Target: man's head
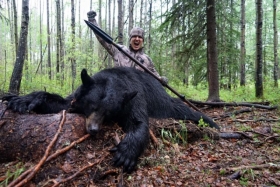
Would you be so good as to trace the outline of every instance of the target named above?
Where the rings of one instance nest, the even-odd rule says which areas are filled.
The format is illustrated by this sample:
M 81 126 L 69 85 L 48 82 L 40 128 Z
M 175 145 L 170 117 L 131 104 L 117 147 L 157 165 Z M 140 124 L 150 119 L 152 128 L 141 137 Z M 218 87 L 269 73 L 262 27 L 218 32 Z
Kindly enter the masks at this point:
M 130 45 L 133 49 L 137 51 L 138 50 L 142 48 L 143 46 L 144 38 L 144 34 L 145 34 L 143 29 L 141 28 L 136 27 L 134 28 L 130 31 Z

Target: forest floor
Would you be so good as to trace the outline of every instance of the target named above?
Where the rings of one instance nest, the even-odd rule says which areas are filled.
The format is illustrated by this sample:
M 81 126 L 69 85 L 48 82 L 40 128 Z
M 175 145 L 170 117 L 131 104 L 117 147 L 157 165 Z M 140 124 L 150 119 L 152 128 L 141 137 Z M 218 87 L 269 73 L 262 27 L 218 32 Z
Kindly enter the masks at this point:
M 229 138 L 221 138 L 219 133 L 215 131 L 207 130 L 209 128 L 199 128 L 188 122 L 181 122 L 170 119 L 164 120 L 159 120 L 151 119 L 150 123 L 154 138 L 139 160 L 137 170 L 129 174 L 123 173 L 121 169 L 112 167 L 111 162 L 112 156 L 108 151 L 114 144 L 115 139 L 121 138 L 124 135 L 118 127 L 104 127 L 98 136 L 89 138 L 77 145 L 72 149 L 72 153 L 67 153 L 56 158 L 42 166 L 31 181 L 24 186 L 44 186 L 46 187 L 58 185 L 64 187 L 124 186 L 138 186 L 145 187 L 168 186 L 189 186 L 193 187 L 200 186 L 280 186 L 280 132 L 279 111 L 244 107 L 231 107 L 210 107 L 200 108 L 204 113 L 213 118 L 221 128 L 221 132 L 227 132 L 240 136 Z M 13 162 L 5 163 L 0 164 L 0 185 L 5 186 L 8 177 L 12 178 L 19 173 L 22 168 L 28 168 L 37 163 L 29 162 L 22 163 L 18 160 Z M 187 128 L 183 128 L 186 124 Z M 83 170 L 84 167 L 88 168 Z

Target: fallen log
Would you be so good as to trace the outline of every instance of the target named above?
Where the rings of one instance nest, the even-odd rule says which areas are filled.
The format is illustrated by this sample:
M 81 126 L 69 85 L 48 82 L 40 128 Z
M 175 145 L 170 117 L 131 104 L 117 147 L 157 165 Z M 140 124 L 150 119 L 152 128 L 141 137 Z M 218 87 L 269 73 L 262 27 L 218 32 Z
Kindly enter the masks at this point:
M 272 106 L 264 105 L 257 103 L 241 102 L 234 102 L 230 103 L 226 102 L 205 102 L 192 100 L 188 100 L 192 103 L 196 105 L 202 106 L 205 105 L 218 107 L 229 106 L 244 106 L 258 108 L 270 110 L 273 110 L 278 108 L 278 106 Z M 265 104 L 267 104 L 266 102 Z
M 40 159 L 44 154 L 48 145 L 57 131 L 62 117 L 62 112 L 58 114 L 49 114 L 45 115 L 31 114 L 22 114 L 14 113 L 8 110 L 6 110 L 6 106 L 2 103 L 0 103 L 0 156 L 0 162 L 13 161 L 19 159 L 23 161 L 27 161 Z M 61 148 L 70 143 L 78 139 L 86 134 L 85 124 L 85 120 L 84 116 L 77 114 L 73 114 L 67 113 L 64 125 L 58 138 L 54 146 L 54 150 Z

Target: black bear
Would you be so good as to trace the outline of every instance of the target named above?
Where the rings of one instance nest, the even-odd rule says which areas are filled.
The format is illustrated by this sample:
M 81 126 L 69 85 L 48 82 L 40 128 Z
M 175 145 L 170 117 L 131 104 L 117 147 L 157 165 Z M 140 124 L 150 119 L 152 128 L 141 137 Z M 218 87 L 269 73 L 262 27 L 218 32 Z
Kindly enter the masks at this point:
M 32 111 L 38 113 L 56 113 L 64 109 L 71 109 L 71 111 L 84 114 L 86 117 L 86 125 L 88 133 L 93 134 L 97 132 L 100 125 L 112 122 L 117 122 L 123 129 L 126 133 L 126 137 L 111 151 L 114 152 L 113 164 L 116 166 L 123 166 L 124 172 L 131 172 L 135 168 L 138 158 L 147 146 L 149 139 L 149 117 L 158 118 L 170 118 L 186 120 L 191 120 L 198 123 L 201 118 L 212 127 L 219 129 L 219 127 L 213 120 L 201 113 L 191 109 L 182 101 L 178 98 L 172 98 L 166 92 L 159 81 L 147 73 L 132 68 L 122 67 L 117 68 L 107 69 L 101 71 L 90 77 L 85 69 L 81 72 L 82 85 L 72 94 L 64 99 L 61 96 L 41 91 L 32 93 L 25 96 L 7 96 L 2 99 L 8 101 L 8 108 L 21 113 L 28 111 Z

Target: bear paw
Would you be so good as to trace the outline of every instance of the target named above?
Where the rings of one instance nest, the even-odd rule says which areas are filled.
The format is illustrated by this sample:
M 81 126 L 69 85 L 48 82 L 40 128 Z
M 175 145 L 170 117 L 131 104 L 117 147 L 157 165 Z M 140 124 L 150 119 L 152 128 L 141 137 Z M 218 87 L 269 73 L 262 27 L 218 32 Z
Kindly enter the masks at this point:
M 138 156 L 139 158 L 138 154 L 134 153 L 136 152 L 130 149 L 126 149 L 124 144 L 120 143 L 118 146 L 111 149 L 111 150 L 109 151 L 114 153 L 114 156 L 112 160 L 113 164 L 113 166 L 118 167 L 123 166 L 123 172 L 131 173 L 135 168 L 137 164 Z
M 20 96 L 14 95 L 7 95 L 9 96 L 5 96 L 1 99 L 6 103 L 7 103 L 7 108 L 13 110 L 11 111 L 22 113 L 26 113 L 28 110 L 28 105 L 29 103 L 24 101 Z

